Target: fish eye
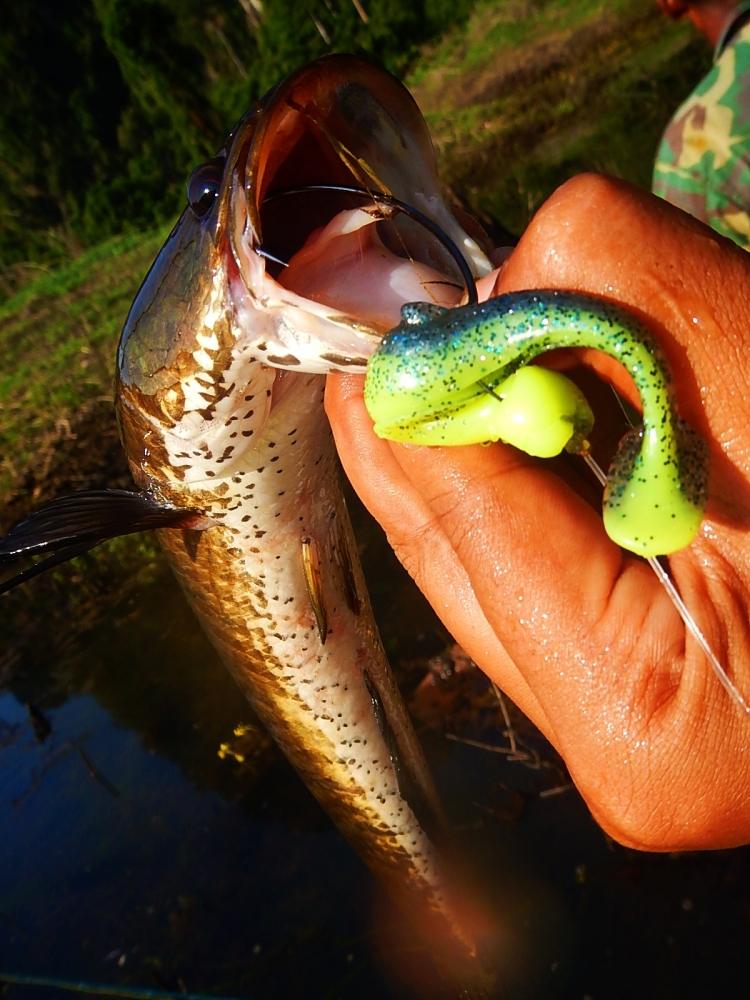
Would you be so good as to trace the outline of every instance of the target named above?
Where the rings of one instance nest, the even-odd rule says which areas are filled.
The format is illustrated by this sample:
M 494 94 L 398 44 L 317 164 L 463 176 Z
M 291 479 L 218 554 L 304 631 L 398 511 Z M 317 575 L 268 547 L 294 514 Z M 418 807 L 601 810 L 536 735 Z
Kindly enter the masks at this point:
M 196 217 L 200 219 L 207 215 L 211 209 L 218 194 L 222 180 L 225 160 L 224 156 L 217 156 L 196 168 L 188 180 L 187 189 L 188 204 Z

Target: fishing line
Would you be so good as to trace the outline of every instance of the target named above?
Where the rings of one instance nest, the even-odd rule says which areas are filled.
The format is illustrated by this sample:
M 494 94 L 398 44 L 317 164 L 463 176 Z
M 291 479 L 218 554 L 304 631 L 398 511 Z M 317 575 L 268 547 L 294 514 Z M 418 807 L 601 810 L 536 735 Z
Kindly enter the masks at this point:
M 259 256 L 263 258 L 286 268 L 289 266 L 289 262 L 282 259 L 276 256 L 270 252 L 259 246 L 255 248 L 255 253 Z
M 440 226 L 419 209 L 391 195 L 342 184 L 311 184 L 296 187 L 284 188 L 270 193 L 263 199 L 263 206 L 285 197 L 315 192 L 339 193 L 352 195 L 370 200 L 380 207 L 390 209 L 391 213 L 400 212 L 425 228 L 434 236 L 453 259 L 459 271 L 466 290 L 468 305 L 478 304 L 478 295 L 474 276 L 465 258 L 456 244 Z M 255 251 L 261 256 L 288 267 L 286 262 L 280 260 L 259 246 Z M 388 215 L 384 213 L 383 218 L 388 219 Z
M 677 589 L 667 570 L 662 566 L 656 556 L 646 558 L 646 560 L 675 607 L 688 630 L 697 642 L 709 661 L 713 671 L 731 698 L 746 714 L 750 714 L 750 707 L 738 689 L 729 677 L 724 667 L 715 654 Z M 606 486 L 607 478 L 601 467 L 588 451 L 583 451 L 580 456 L 602 486 Z
M 655 556 L 647 560 L 682 618 L 683 621 L 707 657 L 714 672 L 732 699 L 746 714 L 750 714 L 750 706 L 729 677 L 723 666 L 716 656 L 676 588 L 669 574 Z M 633 413 L 636 411 L 626 402 L 613 386 L 609 387 L 629 427 L 634 427 Z M 590 454 L 586 453 L 581 456 L 602 485 L 606 482 L 601 469 Z

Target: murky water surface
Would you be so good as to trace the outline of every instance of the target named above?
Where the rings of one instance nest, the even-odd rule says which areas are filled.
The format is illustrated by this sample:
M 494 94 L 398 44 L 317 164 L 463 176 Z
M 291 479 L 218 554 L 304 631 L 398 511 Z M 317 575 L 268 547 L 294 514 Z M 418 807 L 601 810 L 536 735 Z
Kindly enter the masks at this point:
M 41 612 L 37 650 L 7 670 L 0 698 L 0 971 L 237 997 L 395 998 L 416 996 L 399 970 L 429 961 L 418 943 L 384 901 L 364 868 L 275 750 L 257 733 L 237 742 L 231 730 L 253 717 L 199 630 L 166 573 L 64 653 L 46 632 Z M 687 997 L 713 994 L 725 975 L 745 979 L 744 956 L 750 916 L 750 854 L 743 850 L 677 857 L 639 855 L 607 843 L 573 790 L 559 791 L 565 780 L 539 736 L 526 738 L 545 766 L 534 768 L 451 738 L 431 727 L 424 735 L 428 754 L 462 845 L 502 924 L 509 997 Z M 379 574 L 374 596 L 393 660 L 412 665 L 408 680 L 412 688 L 427 658 L 447 641 L 409 584 L 390 567 Z M 464 708 L 445 719 L 452 736 L 504 744 L 497 719 L 472 710 Z M 71 996 L 55 989 L 7 987 L 8 1000 Z M 247 761 L 218 757 L 218 746 L 232 741 Z M 486 706 L 480 677 L 471 681 Z

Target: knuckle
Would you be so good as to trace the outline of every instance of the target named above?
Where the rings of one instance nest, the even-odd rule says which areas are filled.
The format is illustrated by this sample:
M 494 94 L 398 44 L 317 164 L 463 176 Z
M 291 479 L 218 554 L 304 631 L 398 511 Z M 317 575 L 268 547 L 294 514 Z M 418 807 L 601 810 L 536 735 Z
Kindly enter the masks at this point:
M 621 207 L 633 199 L 633 192 L 620 181 L 593 173 L 586 173 L 570 179 L 557 188 L 535 215 L 527 231 L 531 239 L 547 247 L 547 259 L 551 261 L 557 260 L 561 254 L 575 250 L 580 246 L 581 239 L 591 240 L 599 230 L 608 235 L 612 218 Z

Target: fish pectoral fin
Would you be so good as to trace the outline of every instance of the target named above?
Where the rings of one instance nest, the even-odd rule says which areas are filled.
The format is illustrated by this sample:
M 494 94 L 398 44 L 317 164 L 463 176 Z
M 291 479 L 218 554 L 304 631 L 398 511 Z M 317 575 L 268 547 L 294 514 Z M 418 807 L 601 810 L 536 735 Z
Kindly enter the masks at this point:
M 328 623 L 327 612 L 324 597 L 320 561 L 319 548 L 315 539 L 305 535 L 301 540 L 302 563 L 306 587 L 312 610 L 314 615 L 321 644 L 325 645 L 328 633 Z
M 145 493 L 125 490 L 93 490 L 80 492 L 57 498 L 45 504 L 12 527 L 6 535 L 0 538 L 0 565 L 13 563 L 22 558 L 44 554 L 48 556 L 0 584 L 1 594 L 59 564 L 87 551 L 105 540 L 127 534 L 167 527 L 202 527 L 203 518 L 200 512 L 169 507 Z

